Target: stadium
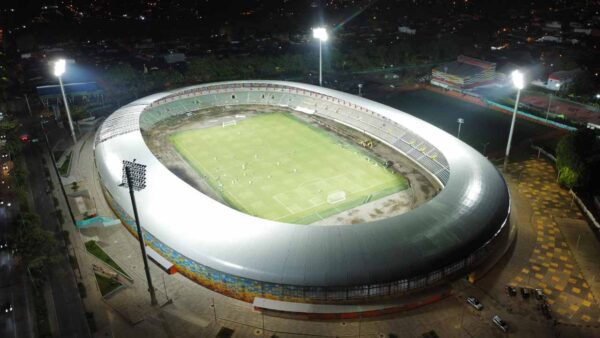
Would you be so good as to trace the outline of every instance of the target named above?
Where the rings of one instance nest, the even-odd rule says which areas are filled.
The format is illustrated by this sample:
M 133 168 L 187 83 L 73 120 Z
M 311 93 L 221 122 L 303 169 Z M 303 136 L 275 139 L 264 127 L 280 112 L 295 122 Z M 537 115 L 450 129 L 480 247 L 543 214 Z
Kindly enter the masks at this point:
M 260 300 L 312 304 L 372 304 L 429 289 L 469 274 L 505 251 L 510 232 L 510 197 L 506 183 L 493 165 L 479 153 L 451 135 L 408 114 L 364 98 L 326 88 L 292 82 L 256 80 L 213 83 L 182 88 L 147 96 L 120 108 L 105 120 L 96 134 L 94 149 L 96 165 L 106 199 L 132 235 L 137 235 L 128 189 L 122 187 L 123 161 L 135 161 L 146 166 L 147 187 L 135 193 L 146 244 L 175 266 L 177 271 L 192 280 L 219 293 L 248 302 Z

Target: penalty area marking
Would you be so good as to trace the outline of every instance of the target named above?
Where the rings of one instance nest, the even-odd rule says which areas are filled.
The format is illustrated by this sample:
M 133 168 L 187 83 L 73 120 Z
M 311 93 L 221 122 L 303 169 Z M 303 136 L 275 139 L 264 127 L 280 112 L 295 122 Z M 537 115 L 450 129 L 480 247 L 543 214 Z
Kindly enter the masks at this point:
M 327 197 L 327 202 L 330 204 L 336 204 L 345 200 L 346 200 L 346 192 L 344 191 L 335 191 L 337 192 L 330 193 Z

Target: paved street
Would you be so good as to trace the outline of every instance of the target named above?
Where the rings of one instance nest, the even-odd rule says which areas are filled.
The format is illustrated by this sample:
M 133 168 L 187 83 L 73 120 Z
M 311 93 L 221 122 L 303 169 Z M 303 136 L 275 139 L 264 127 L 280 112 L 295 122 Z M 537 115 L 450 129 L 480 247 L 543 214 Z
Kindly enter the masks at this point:
M 52 269 L 47 282 L 51 288 L 51 298 L 54 304 L 47 304 L 49 313 L 55 314 L 58 325 L 56 335 L 62 337 L 90 337 L 84 310 L 75 279 L 67 254 L 62 250 L 59 261 Z M 30 145 L 24 152 L 29 173 L 28 178 L 33 194 L 35 210 L 40 216 L 44 228 L 54 232 L 58 230 L 58 222 L 54 213 L 55 209 L 51 198 L 45 193 L 47 185 L 43 168 L 41 148 L 36 145 Z M 64 217 L 69 217 L 65 210 Z
M 0 312 L 0 337 L 35 337 L 35 315 L 33 307 L 31 291 L 26 271 L 23 266 L 17 262 L 10 249 L 0 249 L 0 306 L 4 307 L 8 303 L 12 304 L 13 309 L 13 313 L 4 313 Z M 11 227 L 18 206 L 4 193 L 8 192 L 8 182 L 1 184 L 0 200 L 4 200 L 5 203 L 0 207 L 0 241 L 7 241 L 1 243 L 8 243 L 8 237 L 15 230 Z M 8 201 L 12 202 L 9 208 Z

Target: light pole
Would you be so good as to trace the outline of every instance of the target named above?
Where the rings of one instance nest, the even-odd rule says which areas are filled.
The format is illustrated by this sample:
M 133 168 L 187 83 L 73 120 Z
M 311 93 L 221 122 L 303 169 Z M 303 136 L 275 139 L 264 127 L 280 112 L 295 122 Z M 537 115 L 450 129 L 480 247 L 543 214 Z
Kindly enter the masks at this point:
M 552 91 L 550 94 L 549 101 L 545 118 L 546 122 L 548 121 L 549 113 L 551 108 L 551 104 L 553 96 Z M 557 93 L 560 89 L 560 83 L 556 83 L 555 86 L 557 89 Z
M 362 89 L 363 85 L 364 84 L 360 83 L 358 85 L 358 95 L 362 97 Z
M 128 186 L 135 220 L 144 266 L 148 287 L 151 298 L 151 305 L 157 305 L 157 301 L 154 288 L 152 282 L 144 242 L 142 229 L 139 220 L 135 199 L 134 190 L 138 191 L 143 190 L 146 186 L 146 165 L 136 163 L 135 160 L 131 161 L 123 161 L 122 183 L 121 186 Z
M 525 83 L 524 79 L 524 75 L 518 70 L 514 70 L 511 75 L 514 86 L 517 88 L 517 92 L 515 104 L 509 134 L 506 150 L 503 168 L 506 172 L 506 170 L 508 163 L 512 139 L 516 118 L 520 96 L 520 92 L 524 87 Z
M 457 138 L 460 139 L 460 137 L 461 127 L 464 122 L 464 119 L 463 118 L 459 118 L 457 119 L 458 127 Z
M 482 143 L 483 149 L 483 156 L 486 156 L 486 151 L 487 147 L 489 144 L 489 142 L 484 142 L 486 143 Z
M 63 59 L 58 59 L 54 64 L 54 75 L 58 77 L 62 95 L 66 111 L 71 132 L 72 138 L 75 145 L 77 140 L 74 129 L 66 96 L 62 80 L 62 76 L 66 69 L 66 61 Z
M 323 27 L 319 27 L 317 28 L 313 28 L 313 38 L 315 38 L 319 40 L 319 85 L 322 86 L 322 43 L 328 40 L 328 35 L 327 30 Z

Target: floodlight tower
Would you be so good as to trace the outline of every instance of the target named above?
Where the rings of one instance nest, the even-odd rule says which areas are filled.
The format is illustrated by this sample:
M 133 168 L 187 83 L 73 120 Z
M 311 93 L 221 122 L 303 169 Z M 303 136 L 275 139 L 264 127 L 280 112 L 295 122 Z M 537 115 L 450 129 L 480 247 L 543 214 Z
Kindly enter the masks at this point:
M 523 73 L 518 70 L 514 70 L 511 75 L 513 83 L 513 85 L 517 88 L 517 92 L 515 104 L 509 134 L 506 150 L 504 162 L 504 170 L 506 170 L 508 162 L 510 151 L 512 139 L 516 118 L 520 96 L 521 89 L 524 89 L 525 81 Z
M 157 305 L 157 301 L 154 288 L 152 282 L 144 242 L 142 229 L 140 225 L 135 199 L 134 190 L 138 191 L 143 190 L 146 186 L 146 166 L 139 163 L 135 163 L 135 159 L 132 161 L 123 161 L 122 181 L 121 186 L 128 186 L 135 220 L 144 266 L 146 277 L 151 298 L 151 305 Z
M 457 119 L 458 127 L 457 138 L 460 139 L 460 137 L 461 127 L 464 122 L 464 119 L 463 118 L 459 118 Z
M 322 86 L 322 43 L 327 41 L 328 39 L 328 35 L 327 30 L 323 27 L 319 27 L 317 28 L 313 28 L 313 38 L 315 38 L 319 40 L 319 85 Z
M 62 80 L 62 76 L 65 72 L 66 68 L 66 62 L 64 59 L 60 59 L 55 61 L 53 71 L 54 75 L 58 77 L 62 95 L 63 99 L 71 132 L 71 134 L 74 144 L 76 144 L 77 140 L 74 129 L 69 107 L 64 89 L 64 86 Z
M 546 113 L 545 120 L 547 122 L 549 116 L 549 112 L 550 112 L 553 95 L 552 92 L 550 94 L 549 101 Z M 560 90 L 561 83 L 556 83 L 555 85 L 557 92 Z

